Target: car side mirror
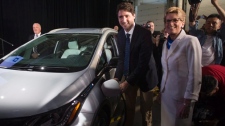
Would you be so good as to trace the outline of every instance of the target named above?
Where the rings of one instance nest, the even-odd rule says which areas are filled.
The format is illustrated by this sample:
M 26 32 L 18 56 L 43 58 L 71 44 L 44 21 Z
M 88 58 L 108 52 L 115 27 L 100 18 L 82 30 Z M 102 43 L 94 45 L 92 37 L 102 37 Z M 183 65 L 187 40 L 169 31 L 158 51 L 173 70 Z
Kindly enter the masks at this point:
M 119 85 L 119 84 L 115 79 L 111 79 L 106 81 L 102 84 L 101 88 L 103 92 L 104 95 L 108 97 L 114 97 L 118 96 L 121 92 Z

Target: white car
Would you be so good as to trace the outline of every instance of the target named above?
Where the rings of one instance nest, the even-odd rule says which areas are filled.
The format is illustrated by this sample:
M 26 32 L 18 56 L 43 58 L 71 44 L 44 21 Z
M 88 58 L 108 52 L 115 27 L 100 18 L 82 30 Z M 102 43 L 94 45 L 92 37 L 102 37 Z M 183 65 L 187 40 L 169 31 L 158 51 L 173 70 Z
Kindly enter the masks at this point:
M 94 28 L 78 28 L 74 29 L 60 29 L 54 30 L 28 42 L 21 46 L 2 58 L 0 61 L 0 126 L 94 126 L 123 125 L 125 115 L 124 100 L 119 90 L 118 82 L 112 79 L 115 73 L 118 56 L 118 51 L 115 37 L 118 32 L 110 28 L 104 28 L 100 29 Z

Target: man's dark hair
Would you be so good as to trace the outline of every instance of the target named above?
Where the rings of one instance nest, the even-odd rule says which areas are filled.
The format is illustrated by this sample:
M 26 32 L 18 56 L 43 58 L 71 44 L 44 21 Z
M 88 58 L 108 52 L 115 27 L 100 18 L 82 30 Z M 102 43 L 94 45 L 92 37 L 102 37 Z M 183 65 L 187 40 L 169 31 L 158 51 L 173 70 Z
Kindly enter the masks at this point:
M 145 23 L 147 24 L 151 22 L 154 23 L 154 22 L 150 20 Z
M 218 84 L 218 82 L 214 77 L 209 75 L 206 75 L 202 77 L 202 81 L 201 92 L 204 93 L 208 94 L 214 90 L 212 89 L 215 89 Z
M 221 20 L 221 18 L 219 14 L 210 14 L 206 19 L 206 20 L 210 18 L 219 18 L 217 19 Z
M 154 25 L 154 22 L 150 20 L 146 22 L 145 26 L 146 28 L 150 28 L 150 25 L 147 24 L 152 22 Z
M 123 2 L 117 5 L 117 15 L 120 10 L 124 10 L 129 12 L 133 14 L 135 13 L 134 6 L 129 2 Z

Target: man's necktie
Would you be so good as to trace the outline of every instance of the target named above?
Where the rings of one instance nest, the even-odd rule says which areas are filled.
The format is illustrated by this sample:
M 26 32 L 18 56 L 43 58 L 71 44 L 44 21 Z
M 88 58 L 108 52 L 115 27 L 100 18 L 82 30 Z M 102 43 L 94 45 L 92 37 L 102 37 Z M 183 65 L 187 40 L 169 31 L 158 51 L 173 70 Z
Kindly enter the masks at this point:
M 124 76 L 127 76 L 129 73 L 129 65 L 130 51 L 130 34 L 126 34 L 126 42 L 125 51 L 124 66 Z
M 33 48 L 33 52 L 35 53 L 39 53 L 37 51 L 37 46 L 34 46 Z M 35 38 L 38 38 L 38 34 L 35 34 Z

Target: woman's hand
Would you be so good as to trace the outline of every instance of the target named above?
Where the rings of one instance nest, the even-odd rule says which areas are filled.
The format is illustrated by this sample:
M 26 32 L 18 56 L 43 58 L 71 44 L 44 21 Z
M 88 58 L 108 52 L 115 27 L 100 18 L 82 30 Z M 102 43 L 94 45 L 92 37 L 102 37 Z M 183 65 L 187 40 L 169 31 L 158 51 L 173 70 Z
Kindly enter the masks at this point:
M 178 117 L 184 119 L 189 117 L 190 109 L 191 105 L 190 104 L 186 104 L 184 103 L 178 111 Z
M 178 114 L 177 112 L 178 117 L 184 119 L 184 118 L 188 118 L 189 116 L 191 104 L 191 99 L 185 99 L 183 100 L 183 104 L 182 104 L 180 108 L 179 106 Z

